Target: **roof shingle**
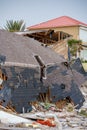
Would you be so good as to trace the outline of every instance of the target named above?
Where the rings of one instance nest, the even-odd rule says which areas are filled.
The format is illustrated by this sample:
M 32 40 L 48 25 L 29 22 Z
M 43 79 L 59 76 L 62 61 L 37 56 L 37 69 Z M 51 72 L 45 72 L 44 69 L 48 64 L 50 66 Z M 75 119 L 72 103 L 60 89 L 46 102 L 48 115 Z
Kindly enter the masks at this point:
M 45 64 L 46 65 L 56 63 L 60 63 L 66 60 L 52 50 L 50 48 L 41 46 L 41 44 L 37 41 L 33 39 L 21 36 L 11 32 L 3 31 L 5 30 L 0 30 L 0 54 L 1 56 L 5 56 L 6 58 L 6 62 L 8 62 L 8 64 L 17 65 L 25 65 L 26 67 L 26 65 L 30 66 L 28 65 L 35 66 L 39 66 L 39 65 L 36 60 L 34 56 L 36 55 L 40 56 L 43 61 Z

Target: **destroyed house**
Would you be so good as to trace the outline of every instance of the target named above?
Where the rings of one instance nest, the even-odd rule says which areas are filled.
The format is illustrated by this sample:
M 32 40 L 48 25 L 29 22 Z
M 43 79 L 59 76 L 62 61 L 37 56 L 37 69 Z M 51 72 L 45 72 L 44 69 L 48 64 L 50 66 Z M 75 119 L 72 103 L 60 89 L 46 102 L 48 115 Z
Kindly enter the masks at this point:
M 49 29 L 47 30 L 42 30 L 32 31 L 28 31 L 24 32 L 24 34 L 23 35 L 28 37 L 33 38 L 41 43 L 41 45 L 47 47 L 47 46 L 51 48 L 56 52 L 61 55 L 64 56 L 65 59 L 68 59 L 68 49 L 67 40 L 71 38 L 72 36 L 66 33 L 61 31 L 57 31 Z
M 67 67 L 68 63 L 64 58 L 53 51 L 50 48 L 42 46 L 39 42 L 35 40 L 30 38 L 26 38 L 22 36 L 20 36 L 14 33 L 9 32 L 2 30 L 0 30 L 0 104 L 6 107 L 10 107 L 15 109 L 19 113 L 23 112 L 27 112 L 31 111 L 32 108 L 31 103 L 38 100 L 39 101 L 45 101 L 44 94 L 48 94 L 49 100 L 51 102 L 55 102 L 61 99 L 69 97 L 75 102 L 75 105 L 79 104 L 79 107 L 83 104 L 84 100 L 84 98 L 80 91 L 79 86 L 76 82 L 74 78 L 73 80 L 72 77 L 71 72 L 68 73 L 69 72 L 67 71 L 72 71 Z M 64 91 L 65 86 L 62 86 L 61 93 L 62 94 L 59 94 L 61 86 L 63 83 L 65 79 L 64 77 L 67 72 L 68 74 L 68 77 L 71 77 L 68 82 L 70 82 L 69 85 L 69 90 L 67 86 L 66 85 L 66 89 Z M 61 71 L 57 73 L 58 79 L 54 80 L 55 75 L 51 76 L 51 81 L 50 83 L 49 79 L 50 75 L 55 74 L 54 72 L 58 70 L 59 68 L 60 70 Z M 74 97 L 76 95 L 78 100 L 69 96 L 72 93 L 74 93 Z M 61 75 L 61 82 L 57 81 L 60 77 L 59 75 Z M 83 79 L 81 83 L 85 80 L 83 76 Z M 55 85 L 54 83 L 51 82 L 55 81 Z M 55 98 L 53 98 L 54 96 L 55 94 Z M 57 85 L 56 86 L 56 87 L 53 86 Z M 58 91 L 55 90 L 57 89 Z M 67 81 L 66 84 L 67 85 Z
M 48 44 L 49 37 L 48 36 L 49 33 L 52 35 L 50 35 L 51 37 L 49 43 L 49 44 L 53 42 L 53 46 L 52 49 L 62 55 L 67 59 L 68 58 L 67 54 L 68 50 L 67 45 L 67 41 L 68 39 L 66 38 L 73 38 L 71 39 L 81 40 L 83 45 L 87 45 L 87 24 L 80 21 L 76 19 L 72 18 L 68 16 L 62 16 L 60 17 L 59 17 L 46 21 L 37 24 L 29 27 L 27 29 L 30 31 L 28 32 L 32 32 L 32 35 L 31 33 L 30 37 L 34 37 L 36 39 L 41 41 L 46 44 Z M 87 60 L 87 49 L 85 48 L 83 48 L 80 53 L 81 54 L 80 57 L 81 58 L 85 60 Z M 50 32 L 47 34 L 43 35 L 43 32 L 42 33 L 39 31 L 46 31 Z M 55 42 L 56 38 L 58 42 L 55 43 Z M 34 31 L 37 33 L 33 33 Z M 49 29 L 51 31 L 48 31 Z M 42 38 L 42 34 L 43 36 Z

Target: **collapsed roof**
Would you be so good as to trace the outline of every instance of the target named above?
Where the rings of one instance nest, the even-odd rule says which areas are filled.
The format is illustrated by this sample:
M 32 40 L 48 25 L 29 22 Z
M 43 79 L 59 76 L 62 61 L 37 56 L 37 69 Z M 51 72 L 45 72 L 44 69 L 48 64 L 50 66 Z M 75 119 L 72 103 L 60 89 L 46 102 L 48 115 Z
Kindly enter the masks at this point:
M 22 36 L 16 35 L 18 34 L 8 32 L 3 30 L 0 30 L 0 61 L 1 69 L 3 72 L 1 76 L 4 77 L 3 73 L 7 75 L 7 79 L 5 75 L 5 81 L 3 82 L 3 86 L 0 91 L 0 103 L 1 103 L 5 106 L 10 102 L 15 107 L 18 112 L 21 112 L 23 107 L 27 110 L 29 109 L 29 102 L 34 101 L 38 98 L 39 94 L 39 93 L 43 93 L 47 91 L 48 87 L 48 82 L 51 86 L 51 90 L 52 94 L 51 96 L 56 96 L 56 100 L 54 101 L 57 101 L 66 97 L 75 92 L 75 96 L 76 94 L 78 100 L 74 99 L 75 104 L 80 104 L 79 107 L 81 106 L 84 101 L 84 98 L 79 89 L 78 86 L 81 82 L 77 82 L 80 83 L 78 84 L 75 82 L 73 82 L 72 75 L 71 71 L 67 66 L 67 62 L 64 58 L 53 51 L 50 48 L 42 46 L 39 42 L 30 38 L 26 38 Z M 41 74 L 43 78 L 43 74 L 42 72 L 44 69 L 45 66 L 46 77 L 44 76 L 45 79 L 45 83 L 42 82 L 44 81 L 39 79 Z M 63 85 L 61 90 L 60 88 L 63 83 L 69 85 L 65 88 Z M 82 82 L 84 80 L 84 77 L 83 80 L 81 78 Z M 64 66 L 61 64 L 65 64 Z M 79 78 L 79 73 L 78 76 Z
M 39 65 L 36 60 L 34 56 L 37 55 L 41 57 L 45 64 L 46 65 L 52 64 L 55 63 L 60 63 L 65 61 L 65 59 L 61 56 L 60 56 L 53 51 L 49 48 L 46 48 L 42 46 L 41 45 L 38 41 L 36 41 L 33 39 L 17 35 L 17 34 L 5 31 L 6 30 L 0 30 L 0 55 L 5 57 L 6 58 L 5 60 L 5 64 L 11 65 L 26 66 L 39 66 Z

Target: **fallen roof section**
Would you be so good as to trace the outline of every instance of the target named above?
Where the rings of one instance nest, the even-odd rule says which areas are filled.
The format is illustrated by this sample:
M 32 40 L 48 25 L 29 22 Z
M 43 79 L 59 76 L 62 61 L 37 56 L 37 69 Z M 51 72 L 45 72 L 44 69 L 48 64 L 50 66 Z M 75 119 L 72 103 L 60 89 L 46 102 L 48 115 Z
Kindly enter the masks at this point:
M 64 98 L 69 98 L 73 101 L 75 106 L 77 106 L 77 108 L 80 108 L 85 100 L 84 101 L 84 96 L 82 94 L 80 90 L 81 84 L 85 82 L 86 81 L 86 77 L 73 69 L 70 68 L 72 67 L 65 67 L 65 65 L 61 64 L 63 65 L 58 66 L 57 69 L 54 70 L 50 73 L 48 73 L 48 77 L 45 81 L 44 79 L 44 86 L 45 86 L 49 87 L 50 93 L 50 100 L 53 102 L 57 102 L 59 100 L 66 99 Z
M 40 56 L 42 60 L 43 60 L 46 65 L 56 63 L 60 63 L 66 60 L 61 56 L 59 55 L 49 48 L 42 47 L 40 43 L 37 41 L 33 39 L 17 35 L 17 34 L 10 32 L 8 32 L 4 30 L 0 30 L 0 53 L 1 57 L 4 56 L 5 58 L 6 65 L 7 64 L 12 65 L 13 67 L 13 63 L 15 65 L 22 66 L 20 65 L 25 66 L 39 66 L 34 56 L 36 55 Z
M 71 64 L 72 68 L 73 69 L 82 74 L 85 76 L 87 76 L 87 72 L 85 71 L 83 67 L 80 59 L 78 57 L 72 65 Z

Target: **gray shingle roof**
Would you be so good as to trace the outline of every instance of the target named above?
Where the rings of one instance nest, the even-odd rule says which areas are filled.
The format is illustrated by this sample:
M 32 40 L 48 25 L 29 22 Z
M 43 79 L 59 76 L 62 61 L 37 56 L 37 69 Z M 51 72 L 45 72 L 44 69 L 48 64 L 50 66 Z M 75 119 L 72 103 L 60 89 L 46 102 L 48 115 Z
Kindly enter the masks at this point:
M 46 66 L 47 65 L 55 63 L 60 63 L 65 61 L 65 59 L 61 56 L 56 53 L 50 49 L 51 48 L 41 46 L 41 44 L 37 41 L 33 39 L 21 36 L 14 33 L 8 32 L 4 30 L 0 30 L 0 55 L 5 56 L 6 56 L 6 62 L 4 63 L 8 62 L 10 64 L 16 65 L 14 64 L 21 66 L 19 65 L 24 65 L 24 63 L 26 67 L 26 65 L 30 65 L 34 66 L 32 65 L 38 66 L 38 64 L 34 56 L 35 55 L 39 55 L 44 62 Z
M 47 86 L 48 84 L 48 86 L 52 86 L 52 84 L 60 84 L 58 85 L 65 84 L 66 86 L 66 90 L 69 90 L 71 88 L 71 84 L 72 80 L 79 86 L 82 86 L 80 85 L 86 81 L 86 77 L 75 70 L 73 68 L 72 71 L 69 67 L 68 69 L 63 65 L 62 64 L 59 66 L 58 67 L 55 71 L 54 69 L 51 73 L 49 73 L 46 80 L 44 80 L 44 84 Z

